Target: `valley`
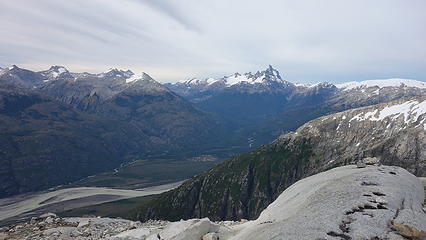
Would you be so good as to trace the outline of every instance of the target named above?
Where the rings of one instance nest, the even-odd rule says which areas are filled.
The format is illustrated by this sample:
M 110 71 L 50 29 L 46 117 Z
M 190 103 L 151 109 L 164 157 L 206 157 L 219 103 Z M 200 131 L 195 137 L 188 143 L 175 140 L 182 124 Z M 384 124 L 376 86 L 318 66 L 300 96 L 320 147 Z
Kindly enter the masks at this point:
M 85 178 L 67 185 L 67 187 L 79 187 L 83 186 L 90 187 L 109 187 L 123 189 L 135 189 L 184 180 L 204 172 L 223 161 L 238 153 L 246 151 L 246 148 L 236 147 L 226 148 L 217 148 L 202 152 L 200 155 L 192 155 L 195 153 L 187 153 L 183 152 L 175 154 L 169 153 L 164 153 L 157 155 L 146 156 L 141 160 L 136 160 L 132 162 L 123 164 L 112 171 L 102 173 Z

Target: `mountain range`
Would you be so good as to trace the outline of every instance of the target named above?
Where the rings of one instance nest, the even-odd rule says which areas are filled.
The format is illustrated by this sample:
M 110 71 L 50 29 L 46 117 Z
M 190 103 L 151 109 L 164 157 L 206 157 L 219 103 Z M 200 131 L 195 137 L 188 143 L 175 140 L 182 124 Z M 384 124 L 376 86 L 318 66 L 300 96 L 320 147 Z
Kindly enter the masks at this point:
M 308 121 L 324 115 L 342 111 L 353 108 L 392 101 L 406 97 L 419 96 L 426 96 L 426 84 L 420 81 L 405 79 L 395 79 L 369 80 L 361 82 L 351 82 L 335 85 L 325 82 L 313 84 L 295 84 L 283 79 L 279 72 L 270 65 L 267 69 L 253 73 L 238 73 L 220 78 L 192 79 L 164 85 L 192 102 L 200 108 L 214 114 L 227 123 L 235 134 L 238 144 L 247 143 L 247 139 L 251 139 L 250 144 L 257 146 L 271 141 L 282 133 L 293 131 Z
M 216 127 L 217 123 L 206 113 L 160 84 L 146 74 L 136 75 L 129 71 L 111 70 L 103 74 L 71 73 L 63 67 L 53 66 L 49 70 L 36 72 L 14 66 L 0 71 L 0 141 L 1 181 L 0 196 L 5 196 L 43 189 L 77 180 L 90 175 L 115 168 L 124 162 L 131 161 L 150 154 L 202 148 L 218 131 Z

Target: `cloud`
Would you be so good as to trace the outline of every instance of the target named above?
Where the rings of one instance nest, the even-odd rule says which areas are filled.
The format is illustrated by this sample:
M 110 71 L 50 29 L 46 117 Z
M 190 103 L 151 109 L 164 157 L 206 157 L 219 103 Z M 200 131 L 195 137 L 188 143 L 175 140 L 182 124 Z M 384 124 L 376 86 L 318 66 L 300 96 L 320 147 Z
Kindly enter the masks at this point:
M 426 80 L 426 29 L 425 0 L 415 0 L 408 2 L 404 0 L 351 0 L 347 1 L 333 0 L 318 1 L 314 0 L 289 1 L 277 0 L 260 1 L 248 0 L 227 1 L 223 0 L 208 1 L 188 0 L 80 0 L 66 1 L 44 0 L 23 0 L 19 2 L 8 0 L 0 2 L 0 66 L 7 66 L 12 64 L 39 69 L 58 64 L 64 65 L 75 71 L 85 71 L 100 72 L 112 67 L 145 71 L 160 81 L 175 81 L 188 77 L 222 76 L 237 71 L 255 71 L 271 64 L 278 69 L 286 79 L 293 81 L 327 81 L 334 82 L 391 77 L 405 77 Z

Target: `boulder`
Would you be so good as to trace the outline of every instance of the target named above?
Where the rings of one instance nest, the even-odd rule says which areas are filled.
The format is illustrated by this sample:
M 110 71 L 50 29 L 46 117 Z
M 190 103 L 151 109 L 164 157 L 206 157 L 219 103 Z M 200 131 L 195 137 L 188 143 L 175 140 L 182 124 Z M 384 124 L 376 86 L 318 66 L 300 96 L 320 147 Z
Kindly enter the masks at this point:
M 358 161 L 357 164 L 357 168 L 365 168 L 367 166 L 366 163 L 362 161 Z
M 90 219 L 85 219 L 81 221 L 78 223 L 77 229 L 78 228 L 82 228 L 87 226 L 90 225 L 91 222 Z
M 53 218 L 57 218 L 58 216 L 56 214 L 52 213 L 47 213 L 40 215 L 39 218 L 44 218 L 42 219 L 50 217 Z
M 219 240 L 219 237 L 217 233 L 209 233 L 205 235 L 204 235 L 202 239 L 203 240 Z
M 55 221 L 54 220 L 53 218 L 49 216 L 49 217 L 46 218 L 45 221 L 47 224 L 51 224 Z
M 8 237 L 5 233 L 0 233 L 0 240 L 6 240 Z
M 123 232 L 112 237 L 113 240 L 117 239 L 136 240 L 142 240 L 146 239 L 146 237 L 150 235 L 151 231 L 147 228 L 137 228 L 139 229 L 134 229 Z
M 192 219 L 184 221 L 182 220 L 178 222 L 173 222 L 168 225 L 165 229 L 161 231 L 157 234 L 153 234 L 148 237 L 147 240 L 158 240 L 158 235 L 162 239 L 185 240 L 198 240 L 202 239 L 205 234 L 212 232 L 218 232 L 222 227 L 216 224 L 211 222 L 207 217 L 202 219 Z
M 362 160 L 365 164 L 370 165 L 379 164 L 380 160 L 378 157 L 367 157 Z

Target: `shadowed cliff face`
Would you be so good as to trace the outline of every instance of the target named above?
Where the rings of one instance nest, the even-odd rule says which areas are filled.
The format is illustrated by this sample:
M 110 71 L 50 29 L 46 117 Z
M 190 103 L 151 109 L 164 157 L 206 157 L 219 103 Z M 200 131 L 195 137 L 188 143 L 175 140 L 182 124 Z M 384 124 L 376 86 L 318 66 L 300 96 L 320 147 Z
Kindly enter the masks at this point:
M 409 100 L 401 100 L 389 103 L 376 105 L 369 107 L 355 109 L 318 118 L 305 124 L 294 132 L 283 135 L 269 144 L 260 147 L 248 153 L 237 156 L 212 169 L 208 172 L 188 181 L 177 189 L 163 194 L 149 205 L 140 210 L 137 218 L 142 219 L 155 218 L 177 220 L 181 218 L 208 217 L 214 220 L 237 219 L 244 218 L 253 219 L 284 190 L 299 179 L 334 167 L 356 162 L 368 158 L 379 160 L 383 164 L 400 166 L 419 176 L 426 176 L 426 137 L 425 132 L 426 110 L 426 103 L 425 98 L 417 98 Z

